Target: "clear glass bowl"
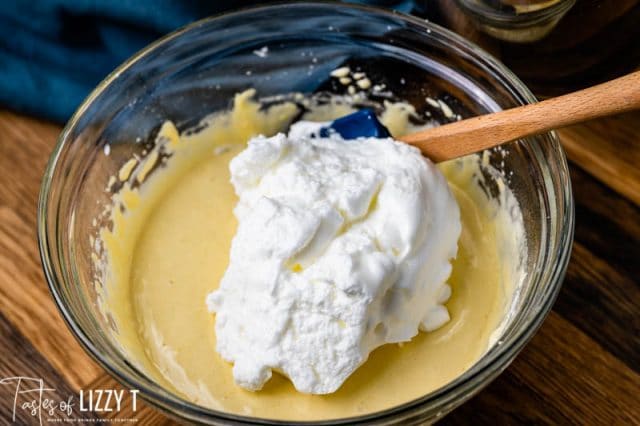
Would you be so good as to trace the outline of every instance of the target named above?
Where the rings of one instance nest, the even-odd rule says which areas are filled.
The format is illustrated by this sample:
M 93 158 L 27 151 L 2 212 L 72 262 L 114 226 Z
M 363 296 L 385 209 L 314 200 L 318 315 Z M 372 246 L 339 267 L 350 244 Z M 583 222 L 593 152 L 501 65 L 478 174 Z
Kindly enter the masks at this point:
M 333 85 L 327 77 L 331 70 L 344 64 L 364 70 L 375 82 L 382 82 L 421 111 L 427 108 L 425 96 L 445 98 L 456 114 L 471 116 L 536 101 L 534 97 L 508 69 L 477 47 L 443 28 L 411 17 L 370 8 L 329 4 L 296 3 L 251 9 L 199 21 L 160 40 L 131 58 L 102 82 L 77 111 L 63 131 L 45 173 L 40 196 L 38 230 L 42 262 L 54 298 L 69 327 L 91 356 L 126 387 L 138 389 L 146 401 L 181 420 L 214 424 L 234 422 L 275 424 L 279 422 L 227 414 L 197 406 L 165 390 L 128 361 L 111 334 L 113 326 L 99 311 L 95 283 L 89 238 L 103 223 L 96 219 L 110 200 L 104 189 L 107 181 L 134 153 L 140 156 L 163 122 L 169 118 L 183 131 L 209 113 L 228 108 L 233 95 L 252 87 L 263 97 L 295 92 L 311 93 L 323 90 L 338 93 L 346 89 Z M 397 407 L 362 417 L 337 420 L 321 424 L 411 424 L 437 420 L 476 393 L 506 368 L 544 320 L 559 290 L 568 260 L 573 232 L 573 204 L 566 160 L 555 133 L 550 133 L 508 145 L 504 163 L 495 166 L 512 173 L 509 185 L 523 209 L 527 240 L 526 279 L 515 302 L 516 309 L 500 340 L 471 369 L 441 389 Z M 253 52 L 267 46 L 267 56 Z M 102 153 L 108 143 L 110 156 Z
M 489 0 L 456 0 L 458 4 L 466 14 L 470 16 L 478 27 L 489 35 L 502 40 L 518 43 L 527 43 L 534 42 L 543 38 L 550 32 L 575 3 L 576 0 L 534 1 L 525 2 L 521 1 Z

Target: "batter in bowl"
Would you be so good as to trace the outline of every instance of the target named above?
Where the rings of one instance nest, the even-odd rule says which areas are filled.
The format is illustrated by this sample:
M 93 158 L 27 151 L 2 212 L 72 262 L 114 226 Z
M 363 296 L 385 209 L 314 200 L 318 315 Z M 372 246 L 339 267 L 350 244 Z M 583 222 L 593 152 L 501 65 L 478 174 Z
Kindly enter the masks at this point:
M 244 148 L 249 137 L 259 134 L 271 135 L 286 129 L 299 110 L 295 104 L 284 102 L 263 110 L 247 91 L 236 97 L 232 111 L 206 119 L 203 131 L 179 134 L 171 123 L 165 123 L 158 134 L 156 146 L 143 160 L 132 159 L 110 183 L 117 190 L 113 198 L 116 208 L 111 211 L 112 228 L 102 230 L 99 237 L 104 247 L 104 256 L 96 259 L 106 283 L 101 308 L 112 317 L 118 329 L 117 339 L 131 360 L 162 385 L 195 403 L 226 412 L 283 420 L 316 420 L 360 415 L 386 409 L 422 396 L 450 382 L 474 364 L 498 337 L 522 274 L 519 264 L 525 253 L 521 214 L 513 197 L 498 175 L 498 198 L 488 198 L 483 182 L 485 173 L 496 173 L 481 156 L 473 156 L 439 165 L 460 207 L 462 230 L 449 284 L 453 292 L 446 306 L 452 320 L 434 332 L 420 333 L 408 343 L 381 346 L 334 394 L 312 395 L 297 392 L 289 380 L 277 374 L 258 392 L 244 390 L 233 381 L 232 367 L 216 352 L 214 318 L 203 301 L 217 287 L 228 264 L 229 248 L 237 226 L 233 212 L 237 199 L 229 180 L 229 161 Z M 402 103 L 387 105 L 381 121 L 397 136 L 408 130 L 411 108 Z M 333 103 L 312 109 L 302 118 L 321 122 L 352 112 L 347 103 Z

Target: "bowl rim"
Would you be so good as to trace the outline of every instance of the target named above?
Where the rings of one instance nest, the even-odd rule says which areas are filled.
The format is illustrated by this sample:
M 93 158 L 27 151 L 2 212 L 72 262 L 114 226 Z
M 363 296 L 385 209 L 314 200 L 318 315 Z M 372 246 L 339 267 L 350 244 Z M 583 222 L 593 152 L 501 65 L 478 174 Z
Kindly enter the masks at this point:
M 68 303 L 58 289 L 58 282 L 64 282 L 64 278 L 58 276 L 53 266 L 48 238 L 49 230 L 46 218 L 49 204 L 51 183 L 62 153 L 68 142 L 69 136 L 92 103 L 125 71 L 146 55 L 197 27 L 212 23 L 219 19 L 276 10 L 280 8 L 317 8 L 331 12 L 337 3 L 326 1 L 305 1 L 293 3 L 281 2 L 243 8 L 232 12 L 224 12 L 193 22 L 170 33 L 153 42 L 134 54 L 103 79 L 80 105 L 64 127 L 51 154 L 42 179 L 37 210 L 37 231 L 39 250 L 45 277 L 57 307 L 68 327 L 86 352 L 108 373 L 122 385 L 131 389 L 139 389 L 141 398 L 159 409 L 192 421 L 229 421 L 239 424 L 257 424 L 280 425 L 293 424 L 289 421 L 244 416 L 206 408 L 190 402 L 162 388 L 144 373 L 140 372 L 150 383 L 145 383 L 132 379 L 96 348 L 91 338 L 77 322 Z M 574 206 L 566 159 L 555 132 L 548 132 L 560 172 L 560 186 L 564 191 L 560 200 L 566 213 L 558 227 L 561 231 L 558 243 L 558 260 L 546 278 L 551 285 L 550 290 L 539 311 L 535 313 L 509 343 L 500 346 L 495 353 L 489 351 L 465 372 L 444 386 L 418 398 L 393 407 L 359 416 L 313 421 L 296 421 L 292 423 L 303 425 L 321 425 L 360 424 L 372 421 L 391 420 L 403 415 L 408 416 L 418 414 L 427 404 L 440 401 L 442 406 L 447 405 L 456 396 L 456 392 L 468 388 L 473 391 L 466 394 L 469 398 L 491 380 L 506 368 L 515 356 L 533 336 L 549 313 L 561 287 L 568 262 L 573 238 L 574 218 Z M 491 55 L 470 41 L 439 25 L 399 12 L 366 5 L 339 4 L 343 8 L 397 18 L 448 39 L 477 56 L 489 68 L 514 87 L 525 102 L 532 103 L 537 101 L 531 92 L 510 70 Z M 443 408 L 443 414 L 449 411 Z

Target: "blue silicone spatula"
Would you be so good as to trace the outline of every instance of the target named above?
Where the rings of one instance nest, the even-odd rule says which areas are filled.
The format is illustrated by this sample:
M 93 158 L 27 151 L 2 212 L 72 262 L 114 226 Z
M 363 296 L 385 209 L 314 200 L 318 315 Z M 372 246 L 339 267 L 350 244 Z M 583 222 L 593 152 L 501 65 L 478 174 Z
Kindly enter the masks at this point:
M 427 157 L 435 162 L 448 160 L 484 150 L 508 142 L 591 119 L 632 110 L 640 108 L 640 70 L 620 78 L 579 91 L 540 102 L 467 119 L 424 130 L 407 135 L 395 135 L 397 139 L 415 146 Z M 327 135 L 333 131 L 339 134 L 345 139 L 352 139 L 360 137 L 389 137 L 389 132 L 378 120 L 371 109 L 364 109 L 334 121 L 331 125 L 320 131 Z

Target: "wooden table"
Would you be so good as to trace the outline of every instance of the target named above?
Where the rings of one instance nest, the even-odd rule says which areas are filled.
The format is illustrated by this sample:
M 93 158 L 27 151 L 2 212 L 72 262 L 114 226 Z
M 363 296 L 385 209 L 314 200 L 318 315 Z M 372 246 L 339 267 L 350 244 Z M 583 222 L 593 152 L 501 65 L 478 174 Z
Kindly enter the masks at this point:
M 569 157 L 576 204 L 576 232 L 572 256 L 563 288 L 553 310 L 538 333 L 507 370 L 481 393 L 445 419 L 444 424 L 560 423 L 623 424 L 640 424 L 640 239 L 640 112 L 592 122 L 561 131 L 561 137 Z M 65 325 L 52 300 L 41 269 L 36 240 L 36 206 L 41 177 L 47 160 L 60 130 L 59 126 L 0 110 L 0 330 L 0 377 L 25 376 L 42 378 L 59 398 L 78 394 L 79 390 L 121 388 L 83 351 Z M 119 413 L 105 413 L 101 417 L 136 418 L 142 424 L 171 424 L 170 420 L 147 406 L 139 405 L 137 413 L 132 413 L 130 403 Z M 15 385 L 0 386 L 0 424 L 10 423 Z M 16 421 L 20 424 L 38 424 L 38 419 L 18 408 Z M 57 411 L 55 417 L 65 417 Z

